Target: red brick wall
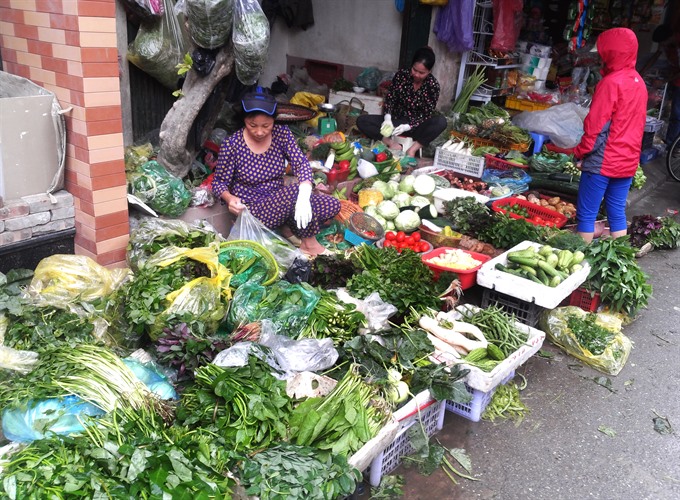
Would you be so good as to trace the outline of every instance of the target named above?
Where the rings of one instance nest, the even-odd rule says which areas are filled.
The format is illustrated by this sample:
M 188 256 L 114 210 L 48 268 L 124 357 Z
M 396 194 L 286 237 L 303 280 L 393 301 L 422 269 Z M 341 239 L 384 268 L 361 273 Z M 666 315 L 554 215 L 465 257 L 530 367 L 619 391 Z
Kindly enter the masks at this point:
M 0 0 L 0 47 L 4 71 L 27 78 L 56 94 L 63 109 L 73 108 L 66 116 L 67 130 L 66 189 L 74 195 L 76 214 L 76 252 L 90 256 L 102 265 L 113 266 L 123 265 L 129 230 L 127 209 L 117 43 L 116 37 L 115 0 Z

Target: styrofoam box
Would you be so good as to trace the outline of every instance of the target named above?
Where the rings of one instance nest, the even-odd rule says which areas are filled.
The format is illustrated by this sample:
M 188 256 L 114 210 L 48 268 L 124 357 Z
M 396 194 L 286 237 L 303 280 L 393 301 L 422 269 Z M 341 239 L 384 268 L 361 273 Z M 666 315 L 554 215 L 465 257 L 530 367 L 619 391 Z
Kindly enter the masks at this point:
M 582 269 L 570 275 L 556 287 L 550 287 L 495 269 L 497 262 L 507 266 L 507 253 L 525 249 L 532 246 L 538 249 L 543 245 L 529 241 L 524 241 L 509 250 L 485 263 L 478 271 L 477 284 L 520 299 L 550 309 L 557 307 L 560 303 L 585 281 L 590 271 L 590 265 L 585 261 L 581 262 Z
M 473 197 L 480 203 L 484 204 L 489 201 L 489 197 L 478 193 L 456 188 L 444 188 L 438 189 L 433 193 L 433 199 L 435 208 L 440 214 L 444 214 L 444 201 L 450 201 L 456 198 Z
M 467 365 L 463 362 L 459 364 L 470 370 L 468 374 L 463 380 L 472 388 L 487 393 L 502 383 L 505 379 L 539 350 L 545 340 L 546 334 L 542 331 L 519 322 L 515 322 L 515 326 L 521 331 L 528 334 L 527 342 L 495 367 L 491 372 L 486 372 L 476 367 Z M 480 308 L 470 305 L 462 305 L 449 313 L 452 319 L 460 320 L 462 317 L 461 310 L 469 309 L 471 311 L 476 311 Z

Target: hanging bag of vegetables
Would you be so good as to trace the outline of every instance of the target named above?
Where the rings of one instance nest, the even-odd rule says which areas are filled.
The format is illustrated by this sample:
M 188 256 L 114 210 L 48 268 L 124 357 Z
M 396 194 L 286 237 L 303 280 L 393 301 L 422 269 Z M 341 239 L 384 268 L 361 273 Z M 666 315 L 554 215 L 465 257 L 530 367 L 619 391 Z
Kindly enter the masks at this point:
M 270 35 L 269 23 L 257 0 L 235 0 L 234 24 L 232 37 L 235 62 L 236 75 L 240 82 L 246 85 L 254 85 L 261 74 L 267 58 Z

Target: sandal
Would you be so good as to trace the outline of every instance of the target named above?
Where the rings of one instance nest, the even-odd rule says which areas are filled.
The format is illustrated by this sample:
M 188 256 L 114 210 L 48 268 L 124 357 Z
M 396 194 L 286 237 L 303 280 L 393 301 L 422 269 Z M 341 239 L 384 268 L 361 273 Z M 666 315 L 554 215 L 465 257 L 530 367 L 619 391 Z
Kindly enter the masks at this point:
M 309 259 L 312 260 L 318 256 L 321 255 L 328 256 L 335 255 L 335 252 L 332 251 L 327 248 L 326 248 L 320 253 L 316 254 L 312 254 L 308 253 L 303 250 L 300 251 Z
M 294 246 L 298 248 L 301 244 L 302 243 L 300 238 L 294 235 L 292 235 L 288 237 L 284 237 L 286 240 Z

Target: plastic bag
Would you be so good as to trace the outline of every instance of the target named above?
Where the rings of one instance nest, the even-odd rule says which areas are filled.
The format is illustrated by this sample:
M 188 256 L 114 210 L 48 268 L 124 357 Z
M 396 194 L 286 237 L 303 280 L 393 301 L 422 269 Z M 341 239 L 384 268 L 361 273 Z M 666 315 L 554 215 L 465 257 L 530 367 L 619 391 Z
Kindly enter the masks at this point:
M 42 302 L 59 305 L 74 301 L 92 302 L 96 299 L 107 296 L 113 292 L 129 275 L 129 269 L 118 269 L 110 270 L 102 266 L 87 256 L 81 255 L 55 254 L 41 260 L 35 270 L 33 278 L 28 288 L 28 295 Z
M 312 272 L 311 263 L 308 258 L 297 258 L 289 268 L 285 274 L 284 279 L 292 284 L 296 284 L 304 282 L 308 282 Z
M 0 365 L 0 369 L 11 370 L 20 374 L 26 374 L 30 372 L 38 361 L 38 353 L 32 351 L 18 350 L 8 347 L 0 345 Z M 0 335 L 0 344 L 2 343 L 2 335 Z
M 365 68 L 357 77 L 356 80 L 357 86 L 363 87 L 368 90 L 373 91 L 377 88 L 381 80 L 382 74 L 378 68 L 374 67 Z
M 149 142 L 142 144 L 129 146 L 125 148 L 124 156 L 125 166 L 125 172 L 134 172 L 139 170 L 141 166 L 148 162 L 154 153 L 153 145 Z
M 231 297 L 231 290 L 229 285 L 231 274 L 218 260 L 219 244 L 212 244 L 208 247 L 202 247 L 191 249 L 172 247 L 164 248 L 149 259 L 147 266 L 165 267 L 176 262 L 181 259 L 190 259 L 201 262 L 207 266 L 211 273 L 211 277 L 199 277 L 190 281 L 180 288 L 168 294 L 164 299 L 168 305 L 164 311 L 155 318 L 149 332 L 151 339 L 156 340 L 162 333 L 167 324 L 170 316 L 182 316 L 191 315 L 195 321 L 201 322 L 205 325 L 206 333 L 211 334 L 215 333 L 226 315 L 228 308 L 228 301 Z
M 561 148 L 572 148 L 578 145 L 583 134 L 583 122 L 589 110 L 572 102 L 553 106 L 545 110 L 519 113 L 512 118 L 513 124 L 517 126 L 533 132 L 549 136 L 552 143 Z
M 129 357 L 121 360 L 132 371 L 137 379 L 143 383 L 153 393 L 161 399 L 166 400 L 177 400 L 178 396 L 173 386 L 165 375 L 161 373 L 158 367 L 152 361 L 144 363 L 134 358 Z
M 235 0 L 234 28 L 232 36 L 236 75 L 240 82 L 246 85 L 254 85 L 260 76 L 267 61 L 270 35 L 270 28 L 269 23 L 257 0 Z
M 438 40 L 445 43 L 451 51 L 458 52 L 464 52 L 472 50 L 474 46 L 473 29 L 473 21 L 474 3 L 467 0 L 449 0 L 447 5 L 438 11 L 433 30 L 436 35 Z
M 249 210 L 245 209 L 239 215 L 234 223 L 227 239 L 228 241 L 241 240 L 248 240 L 256 242 L 265 247 L 275 258 L 280 268 L 280 273 L 282 277 L 288 269 L 297 258 L 305 258 L 304 254 L 299 250 L 273 231 L 269 229 L 251 214 Z
M 296 92 L 290 100 L 290 103 L 300 105 L 318 111 L 318 105 L 326 101 L 324 95 L 315 94 L 310 92 Z M 314 128 L 318 126 L 318 115 L 309 120 L 304 122 Z
M 266 285 L 272 284 L 278 277 L 278 265 L 273 255 L 263 246 L 251 241 L 237 240 L 222 243 L 220 250 L 219 257 L 219 262 L 232 272 L 230 284 L 233 288 L 237 288 L 247 282 L 256 283 Z
M 177 219 L 166 219 L 144 218 L 135 229 L 131 231 L 126 258 L 129 268 L 135 271 L 143 266 L 150 256 L 165 247 L 174 246 L 186 248 L 204 247 L 215 241 L 221 242 L 225 239 L 207 222 L 202 220 L 190 223 Z
M 297 341 L 284 336 L 275 334 L 270 331 L 265 331 L 260 337 L 259 343 L 270 348 L 280 367 L 286 372 L 292 376 L 290 372 L 315 371 L 325 370 L 332 367 L 338 359 L 339 355 L 333 344 L 333 340 L 329 338 L 319 339 L 304 338 Z
M 177 88 L 178 78 L 176 66 L 182 62 L 187 48 L 186 38 L 182 29 L 182 24 L 175 13 L 172 0 L 163 0 L 163 13 L 161 21 L 151 24 L 142 24 L 134 40 L 129 46 L 127 55 L 128 61 L 157 80 L 166 87 L 173 90 Z
M 506 52 L 514 51 L 521 28 L 522 20 L 523 0 L 493 0 L 493 36 L 490 45 L 490 49 Z
M 531 171 L 546 173 L 558 173 L 563 172 L 565 166 L 570 160 L 570 156 L 563 153 L 549 152 L 545 153 L 541 153 L 532 155 L 529 162 Z
M 531 176 L 522 169 L 514 168 L 509 170 L 487 169 L 484 170 L 482 176 L 482 181 L 488 184 L 494 184 L 498 186 L 507 186 L 515 193 L 519 193 L 528 190 L 528 185 L 532 180 Z
M 227 43 L 229 37 L 232 33 L 232 29 L 234 17 L 234 4 L 233 0 L 185 0 L 185 5 L 184 9 L 189 25 L 189 33 L 193 41 L 200 47 L 208 49 L 215 49 Z
M 159 214 L 176 217 L 184 213 L 188 207 L 191 200 L 191 192 L 186 189 L 182 180 L 172 175 L 156 161 L 149 161 L 143 165 L 139 171 L 128 175 L 128 188 L 130 193 L 136 196 Z
M 610 375 L 617 375 L 626 363 L 632 346 L 631 342 L 621 331 L 621 321 L 611 315 L 604 313 L 596 313 L 598 324 L 614 333 L 614 337 L 601 355 L 594 355 L 586 349 L 581 346 L 572 331 L 568 328 L 567 323 L 569 316 L 585 317 L 588 313 L 576 306 L 567 306 L 554 309 L 545 313 L 541 319 L 541 329 L 546 332 L 551 341 L 565 351 L 593 368 Z
M 374 333 L 389 328 L 389 318 L 399 311 L 394 305 L 384 302 L 380 297 L 379 293 L 374 292 L 369 295 L 363 300 L 354 298 L 348 293 L 346 289 L 342 288 L 335 291 L 339 300 L 346 303 L 356 305 L 357 310 L 364 314 L 368 323 L 366 328 L 361 330 L 361 333 Z
M 280 281 L 266 287 L 255 283 L 246 283 L 237 289 L 231 302 L 227 319 L 227 327 L 233 331 L 236 327 L 259 320 L 268 319 L 272 321 L 275 329 L 275 333 L 285 335 L 292 338 L 297 338 L 300 332 L 307 322 L 309 316 L 318 302 L 320 297 L 318 293 L 307 284 L 291 284 L 286 281 Z
M 76 396 L 70 395 L 60 399 L 51 399 L 29 402 L 27 408 L 18 407 L 6 409 L 2 414 L 2 430 L 6 438 L 18 442 L 29 442 L 39 439 L 51 434 L 67 435 L 84 431 L 83 420 L 84 415 L 94 417 L 104 415 L 104 411 L 92 404 L 82 400 Z

